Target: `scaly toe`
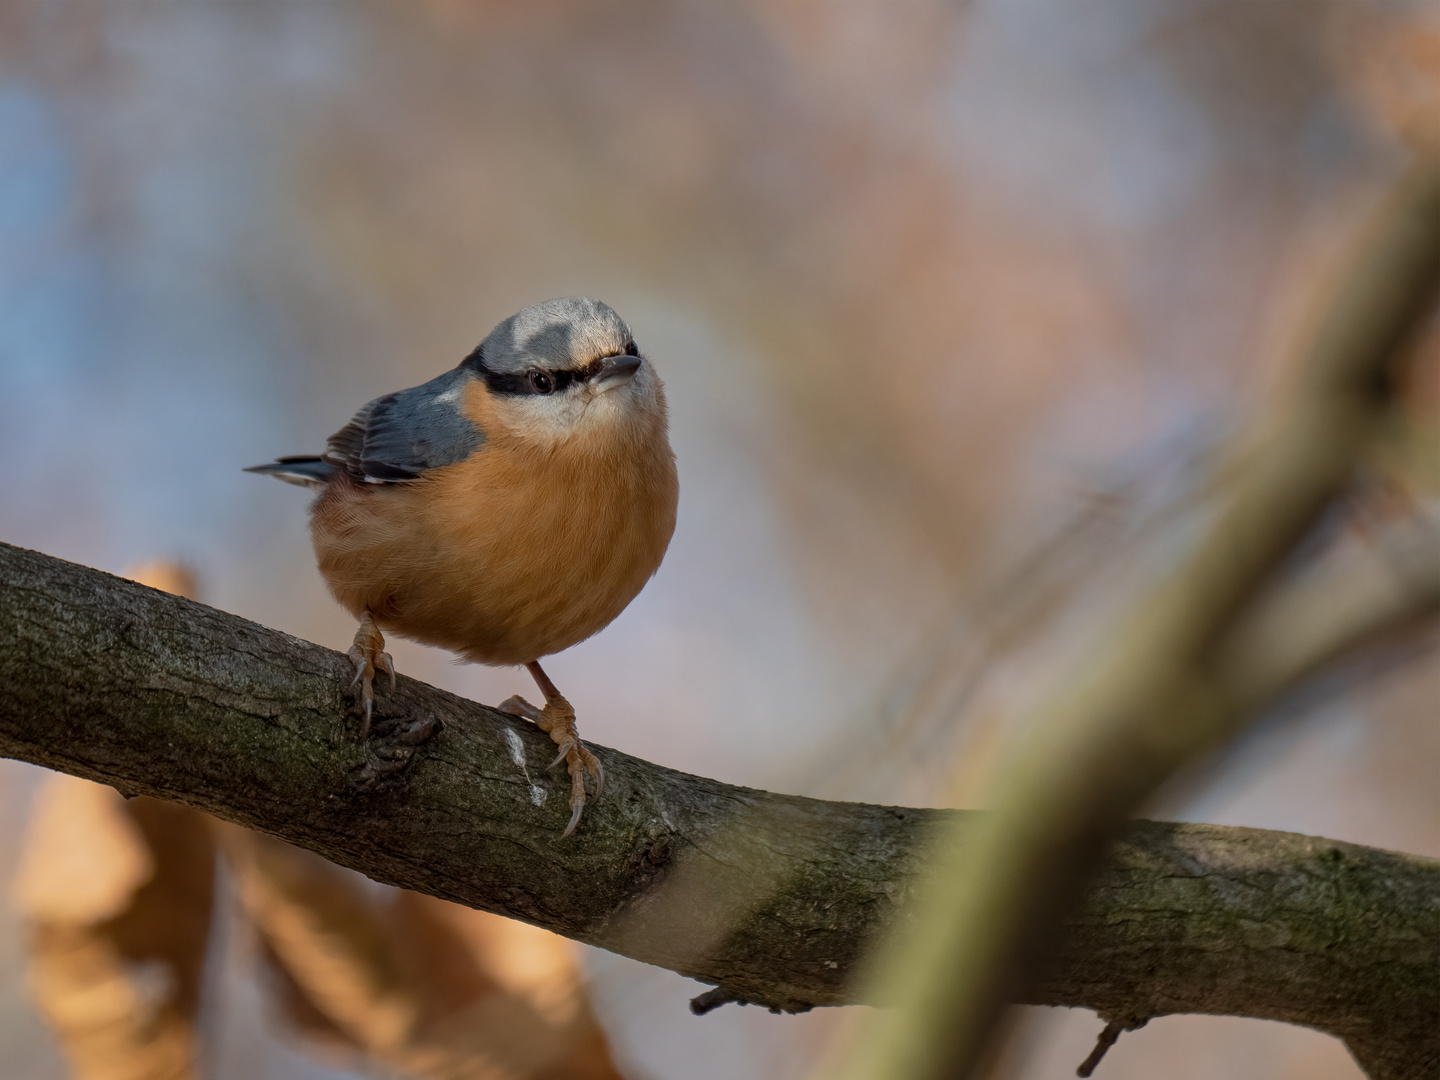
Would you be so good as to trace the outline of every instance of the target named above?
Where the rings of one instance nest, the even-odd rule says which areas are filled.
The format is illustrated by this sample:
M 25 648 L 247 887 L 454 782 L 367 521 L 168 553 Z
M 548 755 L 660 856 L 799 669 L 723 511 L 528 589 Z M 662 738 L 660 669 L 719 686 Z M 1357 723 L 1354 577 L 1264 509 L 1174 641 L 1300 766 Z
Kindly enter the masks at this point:
M 536 707 L 519 695 L 514 695 L 499 704 L 496 709 L 502 712 L 535 722 L 542 716 L 541 710 Z
M 348 688 L 353 692 L 353 708 L 362 716 L 361 741 L 368 738 L 374 713 L 374 682 L 377 668 L 388 673 L 391 689 L 395 687 L 396 677 L 392 658 L 383 648 L 384 640 L 371 614 L 367 612 L 362 618 L 351 647 L 346 654 L 354 666 L 354 674 Z
M 537 725 L 551 736 L 559 751 L 555 759 L 547 768 L 553 768 L 565 760 L 571 779 L 571 818 L 561 838 L 571 835 L 578 825 L 586 802 L 585 779 L 587 772 L 596 778 L 596 799 L 603 788 L 603 770 L 598 760 L 582 743 L 576 731 L 574 711 L 566 699 L 554 691 L 552 686 L 546 690 L 546 707 L 533 717 Z
M 599 759 L 582 744 L 578 744 L 578 750 L 586 771 L 590 773 L 595 779 L 595 796 L 597 800 L 601 797 L 604 787 L 604 771 Z

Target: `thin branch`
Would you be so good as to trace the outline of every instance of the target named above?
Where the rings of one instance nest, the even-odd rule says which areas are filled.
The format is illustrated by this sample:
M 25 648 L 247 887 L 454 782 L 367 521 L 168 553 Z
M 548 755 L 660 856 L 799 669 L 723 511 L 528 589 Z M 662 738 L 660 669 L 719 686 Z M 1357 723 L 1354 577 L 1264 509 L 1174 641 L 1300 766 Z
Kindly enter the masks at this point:
M 879 993 L 903 1006 L 862 1025 L 851 1048 L 826 1073 L 849 1080 L 949 1080 L 971 1076 L 983 1059 L 1000 1010 L 1038 976 L 1053 929 L 1083 894 L 1082 881 L 1103 854 L 1106 841 L 1158 786 L 1189 760 L 1222 744 L 1308 668 L 1309 658 L 1296 654 L 1292 667 L 1258 670 L 1236 645 L 1294 550 L 1346 486 L 1389 406 L 1399 364 L 1433 309 L 1440 286 L 1440 171 L 1427 159 L 1406 175 L 1353 264 L 1299 366 L 1303 379 L 1287 409 L 1257 426 L 1224 467 L 1206 521 L 1163 585 L 1141 599 L 1075 675 L 1025 724 L 1026 738 L 993 784 L 999 801 L 976 828 L 953 827 L 937 843 L 938 883 L 922 897 L 915 924 L 879 960 Z M 1364 1062 L 1374 1076 L 1425 1075 L 1391 1069 L 1373 1058 Z
M 859 958 L 913 898 L 924 842 L 942 829 L 973 826 L 981 815 L 811 800 L 719 784 L 599 747 L 608 787 L 572 838 L 558 839 L 567 815 L 568 784 L 542 771 L 553 745 L 530 724 L 405 678 L 380 698 L 371 742 L 361 747 L 343 690 L 349 678 L 345 656 L 199 604 L 43 555 L 0 544 L 0 753 L 145 794 L 182 802 L 303 846 L 377 879 L 525 921 L 717 985 L 697 1003 L 748 1002 L 788 1011 L 855 1002 Z M 1431 977 L 1440 957 L 1440 863 L 1286 832 L 1135 821 L 1120 833 L 1083 909 L 1071 915 L 1044 978 L 1020 998 L 1031 1003 L 1090 1007 L 1111 1018 L 1187 1012 L 1246 1015 L 1304 1023 L 1347 1037 L 1370 1032 L 1422 1053 L 1435 1042 L 1440 996 Z

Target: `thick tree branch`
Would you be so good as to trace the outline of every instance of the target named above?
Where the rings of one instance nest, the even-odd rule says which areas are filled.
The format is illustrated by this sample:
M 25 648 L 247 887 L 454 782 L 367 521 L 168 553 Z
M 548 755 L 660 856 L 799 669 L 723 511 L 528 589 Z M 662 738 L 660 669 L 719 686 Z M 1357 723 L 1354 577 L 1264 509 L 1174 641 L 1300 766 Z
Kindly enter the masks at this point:
M 912 895 L 921 843 L 942 823 L 974 815 L 812 800 L 729 786 L 600 748 L 608 785 L 574 837 L 561 841 L 569 783 L 541 771 L 554 747 L 530 724 L 406 678 L 379 698 L 375 737 L 362 748 L 344 695 L 350 667 L 342 655 L 193 602 L 43 555 L 0 544 L 0 753 L 113 785 L 123 791 L 179 801 L 301 845 L 374 878 L 531 923 L 719 986 L 720 997 L 788 1010 L 852 1002 L 856 961 Z M 1238 828 L 1135 822 L 1124 831 L 1084 910 L 1070 918 L 1046 977 L 1028 997 L 1034 1003 L 1090 1007 L 1111 1018 L 1193 1012 L 1247 1015 L 1309 1024 L 1358 1043 L 1434 1055 L 1440 1027 L 1440 863 L 1301 835 Z

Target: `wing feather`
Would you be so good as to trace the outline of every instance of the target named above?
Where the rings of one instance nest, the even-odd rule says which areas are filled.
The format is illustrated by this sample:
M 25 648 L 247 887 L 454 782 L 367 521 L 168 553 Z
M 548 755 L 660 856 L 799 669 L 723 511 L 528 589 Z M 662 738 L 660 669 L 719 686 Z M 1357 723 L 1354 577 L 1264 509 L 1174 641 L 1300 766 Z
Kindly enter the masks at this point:
M 346 470 L 353 478 L 373 483 L 393 483 L 413 481 L 429 470 L 465 460 L 484 442 L 484 432 L 462 412 L 463 387 L 477 376 L 461 366 L 422 385 L 380 397 L 363 406 L 351 421 L 329 438 L 323 460 Z

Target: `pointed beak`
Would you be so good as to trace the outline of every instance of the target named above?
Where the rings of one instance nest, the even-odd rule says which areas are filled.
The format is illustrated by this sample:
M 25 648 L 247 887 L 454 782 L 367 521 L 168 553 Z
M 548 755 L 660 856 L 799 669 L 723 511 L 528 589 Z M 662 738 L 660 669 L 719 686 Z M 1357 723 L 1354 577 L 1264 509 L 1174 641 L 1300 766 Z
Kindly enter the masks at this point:
M 592 380 L 592 384 L 597 392 L 606 392 L 628 383 L 640 368 L 642 360 L 639 356 L 619 355 L 603 358 L 600 368 Z

